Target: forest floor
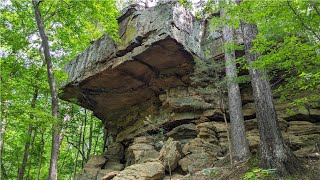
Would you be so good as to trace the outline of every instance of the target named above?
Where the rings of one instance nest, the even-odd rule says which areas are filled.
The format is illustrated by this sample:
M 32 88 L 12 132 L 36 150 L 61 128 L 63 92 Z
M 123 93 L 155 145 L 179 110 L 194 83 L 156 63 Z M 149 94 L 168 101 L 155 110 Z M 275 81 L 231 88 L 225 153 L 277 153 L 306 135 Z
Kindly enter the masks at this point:
M 320 159 L 306 159 L 304 158 L 300 160 L 305 164 L 306 171 L 302 172 L 303 174 L 289 176 L 285 178 L 276 178 L 271 170 L 263 170 L 258 167 L 258 158 L 254 157 L 245 162 L 242 162 L 235 164 L 231 167 L 226 160 L 223 161 L 224 165 L 220 167 L 209 168 L 195 173 L 196 174 L 185 176 L 185 180 L 279 180 L 277 179 L 286 180 L 320 180 Z M 175 180 L 174 175 L 172 180 Z

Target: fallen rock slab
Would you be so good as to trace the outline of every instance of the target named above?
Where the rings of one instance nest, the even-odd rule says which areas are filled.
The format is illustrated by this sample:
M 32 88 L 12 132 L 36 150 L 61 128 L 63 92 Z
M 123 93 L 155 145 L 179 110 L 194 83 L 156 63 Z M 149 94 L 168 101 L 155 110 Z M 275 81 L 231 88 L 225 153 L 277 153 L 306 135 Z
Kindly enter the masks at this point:
M 115 180 L 159 180 L 163 178 L 165 170 L 165 167 L 159 162 L 148 162 L 140 164 L 135 164 L 127 167 L 116 176 L 112 179 Z

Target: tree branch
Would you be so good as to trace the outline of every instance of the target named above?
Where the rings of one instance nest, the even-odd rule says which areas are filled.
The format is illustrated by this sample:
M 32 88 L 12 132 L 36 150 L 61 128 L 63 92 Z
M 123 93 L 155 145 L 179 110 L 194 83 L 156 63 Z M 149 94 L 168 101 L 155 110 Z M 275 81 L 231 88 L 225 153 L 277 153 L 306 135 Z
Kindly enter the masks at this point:
M 310 0 L 310 2 L 312 5 L 312 6 L 320 17 L 320 12 L 319 8 L 318 8 L 316 3 L 314 2 L 316 1 Z
M 76 148 L 83 158 L 85 161 L 86 159 L 86 158 L 83 153 L 73 142 L 69 141 L 69 140 L 68 136 L 65 136 L 68 144 L 72 145 L 75 149 Z
M 37 8 L 39 6 L 42 1 L 43 3 L 43 0 L 39 0 L 36 4 Z
M 287 3 L 289 7 L 292 11 L 297 17 L 301 24 L 305 29 L 310 30 L 319 41 L 320 41 L 320 36 L 311 28 L 305 24 L 301 18 L 298 13 L 292 6 L 290 3 L 290 0 L 287 0 Z

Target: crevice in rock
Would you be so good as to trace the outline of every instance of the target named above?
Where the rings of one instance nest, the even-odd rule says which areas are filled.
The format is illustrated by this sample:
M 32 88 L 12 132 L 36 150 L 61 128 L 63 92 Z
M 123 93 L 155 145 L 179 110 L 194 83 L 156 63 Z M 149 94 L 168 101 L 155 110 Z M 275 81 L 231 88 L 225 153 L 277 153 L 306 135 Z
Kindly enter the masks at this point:
M 140 39 L 137 37 L 136 37 L 131 44 L 126 47 L 127 48 L 123 50 L 119 50 L 116 54 L 117 57 L 121 57 L 130 52 L 135 48 L 139 46 L 141 46 L 142 42 L 141 39 Z
M 249 120 L 257 118 L 256 117 L 256 113 L 253 114 L 248 116 L 244 116 L 244 120 Z
M 295 115 L 283 118 L 285 119 L 285 120 L 289 122 L 292 121 L 308 121 L 314 123 L 319 123 L 320 121 L 320 116 L 318 115 L 313 115 L 309 114 L 311 115 L 301 114 L 295 114 Z
M 126 47 L 127 48 L 123 50 L 119 50 L 116 54 L 117 57 L 121 57 L 129 53 L 130 52 L 131 52 L 137 47 L 142 46 L 143 43 L 145 39 L 146 39 L 152 34 L 156 31 L 158 30 L 156 29 L 148 32 L 143 36 L 138 36 L 132 40 L 134 41 Z M 124 31 L 124 33 L 123 36 L 125 33 Z
M 96 107 L 97 103 L 97 102 L 88 96 L 87 93 L 81 90 L 80 89 L 82 96 L 89 106 L 89 109 L 93 109 L 92 110 Z
M 186 119 L 170 122 L 164 123 L 162 126 L 163 129 L 167 132 L 168 132 L 175 128 L 176 127 L 180 126 L 180 125 L 192 123 L 190 124 L 196 124 L 192 121 L 199 119 L 200 118 L 194 118 L 192 119 Z
M 152 71 L 154 72 L 156 76 L 154 77 L 158 78 L 160 73 L 160 71 L 155 67 L 154 67 L 140 59 L 136 56 L 131 59 L 136 60 L 134 61 L 138 62 L 146 66 Z

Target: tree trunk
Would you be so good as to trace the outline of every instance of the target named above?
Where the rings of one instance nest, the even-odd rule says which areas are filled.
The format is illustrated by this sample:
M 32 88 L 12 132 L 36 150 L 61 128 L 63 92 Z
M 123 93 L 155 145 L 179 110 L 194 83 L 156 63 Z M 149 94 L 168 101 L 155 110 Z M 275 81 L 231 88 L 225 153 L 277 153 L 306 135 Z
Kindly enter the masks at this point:
M 35 14 L 35 17 L 42 42 L 47 69 L 48 80 L 50 88 L 50 90 L 52 101 L 52 116 L 57 119 L 58 117 L 58 110 L 59 108 L 58 99 L 54 77 L 53 65 L 52 64 L 49 46 L 48 39 L 48 37 L 45 32 L 43 21 L 39 8 L 39 6 L 42 1 L 32 0 L 33 5 Z M 58 166 L 58 159 L 60 148 L 60 131 L 61 127 L 59 127 L 59 123 L 57 121 L 52 127 L 52 145 L 50 163 L 49 171 L 48 180 L 57 180 Z
M 78 142 L 77 147 L 78 147 L 78 151 L 76 157 L 75 167 L 76 169 L 77 168 L 77 167 L 79 152 L 81 152 L 80 148 L 83 134 L 82 128 L 83 130 L 84 121 L 81 121 L 80 133 Z M 82 151 L 82 167 L 83 169 L 83 162 L 84 160 L 83 161 L 84 157 L 83 156 L 85 156 L 84 151 Z M 75 168 L 75 170 L 74 174 L 74 178 L 75 176 L 76 170 Z M 79 118 L 80 120 L 82 119 L 80 118 Z
M 73 175 L 73 179 L 75 180 L 76 178 L 77 167 L 78 163 L 79 151 L 77 151 L 76 156 L 75 163 L 74 164 Z
M 108 131 L 104 126 L 103 128 L 103 145 L 102 150 L 104 154 L 106 150 L 106 148 L 108 145 Z
M 4 168 L 1 168 L 5 166 L 2 163 L 2 156 L 4 141 L 3 137 L 4 139 L 6 120 L 4 117 L 4 113 L 2 111 L 1 115 L 0 126 L 0 179 L 4 178 L 5 177 L 5 173 Z
M 94 149 L 93 153 L 96 154 L 97 150 L 97 145 L 99 141 L 100 137 L 101 136 L 97 135 L 94 146 L 93 150 Z
M 247 159 L 250 155 L 250 152 L 248 142 L 246 138 L 244 120 L 242 110 L 242 104 L 239 85 L 236 81 L 237 75 L 235 60 L 235 50 L 231 47 L 233 43 L 233 30 L 230 26 L 226 25 L 223 29 L 223 36 L 224 42 L 226 46 L 224 51 L 226 71 L 228 95 L 229 107 L 230 122 L 231 140 L 233 161 L 239 161 Z M 221 10 L 221 16 L 227 19 L 230 18 L 224 14 L 224 10 Z
M 89 136 L 88 142 L 89 140 L 88 146 L 87 157 L 86 159 L 88 160 L 90 156 L 91 152 L 92 145 L 93 135 L 93 123 L 92 116 L 91 114 L 90 121 Z
M 85 110 L 85 116 L 83 122 L 83 126 L 82 141 L 82 150 L 84 157 L 82 159 L 82 168 L 84 167 L 84 163 L 86 163 L 85 160 L 86 162 L 86 158 L 85 154 L 86 156 L 85 149 L 85 137 L 86 133 L 87 117 L 87 112 L 85 108 L 84 112 Z
M 37 134 L 37 130 L 35 128 L 34 133 L 31 140 L 31 145 L 30 143 L 31 147 L 30 150 L 30 154 L 32 154 L 34 145 L 34 142 Z M 30 157 L 29 162 L 29 166 L 28 167 L 27 178 L 25 179 L 29 180 L 30 178 L 30 172 L 32 164 L 32 160 Z
M 25 170 L 28 160 L 29 153 L 30 141 L 28 140 L 25 144 L 24 154 L 21 167 L 19 170 L 18 180 L 22 180 L 23 179 Z M 35 108 L 36 107 L 36 103 L 38 96 L 39 87 L 36 85 L 35 87 L 33 96 L 31 104 L 31 108 Z M 30 138 L 32 134 L 33 129 L 32 125 L 29 125 L 28 132 L 28 138 Z M 34 116 L 30 115 L 30 118 L 33 119 L 33 117 Z
M 40 178 L 42 163 L 42 157 L 44 149 L 45 142 L 44 141 L 44 132 L 41 132 L 41 146 L 39 159 L 38 172 L 37 176 L 37 180 L 41 179 Z
M 255 102 L 256 109 L 256 113 L 260 137 L 260 166 L 265 169 L 276 169 L 277 176 L 285 176 L 302 172 L 303 167 L 301 163 L 289 148 L 284 142 L 279 128 L 277 120 L 277 116 L 274 104 L 273 99 L 271 87 L 268 80 L 266 71 L 253 68 L 250 68 L 249 73 L 251 78 L 251 82 L 253 90 L 253 94 Z M 246 24 L 241 21 L 241 27 L 245 48 L 246 58 L 249 63 L 258 59 L 260 55 L 256 53 L 250 52 L 250 51 L 253 46 L 253 41 L 256 37 L 258 33 L 257 25 L 253 24 Z
M 4 138 L 6 127 L 6 114 L 7 112 L 5 108 L 7 104 L 6 100 L 2 99 L 2 98 L 0 95 L 1 101 L 1 105 L 4 106 L 0 108 L 0 140 L 0 179 L 5 179 L 7 177 L 6 174 L 4 166 L 2 160 L 2 156 L 4 144 Z M 0 81 L 2 80 L 0 77 Z
M 3 179 L 7 179 L 8 178 L 6 172 L 6 170 L 3 164 L 1 164 L 1 172 L 2 176 L 1 174 L 0 179 L 3 178 Z
M 20 167 L 18 176 L 18 180 L 23 180 L 25 169 L 28 161 L 29 151 L 30 143 L 30 139 L 28 139 L 26 143 L 25 142 L 24 154 L 21 167 Z M 31 137 L 33 130 L 33 129 L 32 125 L 29 125 L 28 132 L 28 138 L 31 138 Z

